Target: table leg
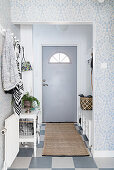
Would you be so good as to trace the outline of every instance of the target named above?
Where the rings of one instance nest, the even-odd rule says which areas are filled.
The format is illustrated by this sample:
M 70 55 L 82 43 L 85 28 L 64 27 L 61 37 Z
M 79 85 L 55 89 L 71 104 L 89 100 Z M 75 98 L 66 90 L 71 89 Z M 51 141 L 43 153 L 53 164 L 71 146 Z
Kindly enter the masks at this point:
M 36 119 L 34 119 L 34 157 L 36 157 Z
M 92 137 L 91 130 L 91 120 L 89 120 L 89 145 L 91 148 L 91 139 L 92 141 L 91 137 L 92 139 L 91 135 Z

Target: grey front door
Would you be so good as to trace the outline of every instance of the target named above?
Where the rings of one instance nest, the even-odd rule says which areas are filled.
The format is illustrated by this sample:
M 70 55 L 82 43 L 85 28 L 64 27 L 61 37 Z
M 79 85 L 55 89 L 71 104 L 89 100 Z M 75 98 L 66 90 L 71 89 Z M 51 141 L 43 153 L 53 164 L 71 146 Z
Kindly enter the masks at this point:
M 43 83 L 42 81 L 43 87 L 43 122 L 76 122 L 77 110 L 77 103 L 76 99 L 77 93 L 77 89 L 76 85 L 77 75 L 76 70 L 77 72 L 77 48 L 74 46 L 43 46 L 42 52 L 43 56 L 43 78 L 42 76 Z M 55 57 L 59 55 L 59 62 L 57 57 Z M 70 59 L 70 62 L 67 60 Z M 66 58 L 64 57 L 66 54 Z

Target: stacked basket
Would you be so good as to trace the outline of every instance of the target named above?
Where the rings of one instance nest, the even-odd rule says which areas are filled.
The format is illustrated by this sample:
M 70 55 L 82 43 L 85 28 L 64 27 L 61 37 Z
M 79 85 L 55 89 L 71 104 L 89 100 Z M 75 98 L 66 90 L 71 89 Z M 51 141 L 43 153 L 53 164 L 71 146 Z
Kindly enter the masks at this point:
M 92 98 L 88 97 L 80 97 L 80 105 L 82 110 L 92 110 L 93 108 L 93 98 L 91 97 Z

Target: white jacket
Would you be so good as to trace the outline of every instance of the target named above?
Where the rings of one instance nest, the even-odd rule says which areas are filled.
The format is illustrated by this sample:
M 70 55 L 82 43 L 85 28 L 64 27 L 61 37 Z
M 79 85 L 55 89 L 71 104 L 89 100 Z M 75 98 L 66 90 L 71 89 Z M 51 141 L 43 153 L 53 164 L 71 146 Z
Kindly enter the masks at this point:
M 6 34 L 4 43 L 2 53 L 2 79 L 3 87 L 4 91 L 8 91 L 14 88 L 15 88 L 15 87 L 20 81 L 20 79 L 17 66 L 16 62 L 16 58 L 13 44 L 13 37 L 12 37 L 10 32 L 8 31 L 6 31 Z

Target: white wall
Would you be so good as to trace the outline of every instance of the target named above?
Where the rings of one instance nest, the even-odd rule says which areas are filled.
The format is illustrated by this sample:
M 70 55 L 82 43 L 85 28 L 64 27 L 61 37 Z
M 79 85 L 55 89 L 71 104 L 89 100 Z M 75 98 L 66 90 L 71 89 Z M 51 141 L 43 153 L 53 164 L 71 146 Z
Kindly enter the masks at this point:
M 38 98 L 41 104 L 41 110 L 42 108 L 42 45 L 77 45 L 77 111 L 78 113 L 80 106 L 80 99 L 78 96 L 78 94 L 82 93 L 86 95 L 92 94 L 91 83 L 91 71 L 87 61 L 88 57 L 88 53 L 92 47 L 93 45 L 93 30 L 92 25 L 69 25 L 67 29 L 64 31 L 62 31 L 54 25 L 34 25 L 32 28 L 32 25 L 21 25 L 20 35 L 22 44 L 24 45 L 25 49 L 25 58 L 32 63 L 33 69 L 33 71 L 23 73 L 23 79 L 24 83 L 25 91 L 29 91 L 30 93 L 34 94 L 34 96 Z M 42 121 L 42 114 L 40 114 L 39 117 L 39 123 L 43 122 Z
M 81 93 L 87 95 L 92 93 L 91 87 L 90 74 L 90 70 L 89 66 L 87 62 L 87 55 L 90 48 L 91 50 L 93 41 L 92 38 L 92 25 L 76 25 L 68 26 L 68 28 L 64 31 L 60 31 L 58 28 L 57 30 L 55 25 L 34 25 L 33 28 L 33 37 L 34 65 L 34 94 L 40 101 L 42 107 L 42 49 L 42 45 L 77 45 L 77 95 Z M 80 106 L 79 103 L 79 97 L 77 97 L 78 99 L 78 107 Z M 42 119 L 40 116 L 40 121 L 42 121 Z
M 93 112 L 94 128 L 94 150 L 99 152 L 104 151 L 110 151 L 114 152 L 113 137 L 113 131 L 114 127 L 113 118 L 113 103 L 114 99 L 113 92 L 113 79 L 112 81 L 113 73 L 113 34 L 114 30 L 113 17 L 113 6 L 114 0 L 106 0 L 102 3 L 100 3 L 96 0 L 52 0 L 54 1 L 48 0 L 41 0 L 43 1 L 37 0 L 32 1 L 18 0 L 11 0 L 12 22 L 15 23 L 26 23 L 24 24 L 33 23 L 45 23 L 43 22 L 52 23 L 64 23 L 87 22 L 92 22 L 94 26 L 94 56 L 93 58 L 94 62 L 93 77 L 94 83 L 93 90 L 94 98 L 93 96 L 94 104 Z M 102 63 L 107 63 L 107 69 L 102 69 L 101 67 Z
M 21 25 L 20 28 L 20 39 L 21 43 L 24 47 L 24 52 L 26 61 L 29 61 L 33 67 L 33 51 L 32 46 L 33 48 L 32 37 L 32 25 Z M 23 79 L 24 89 L 25 93 L 28 92 L 31 94 L 33 94 L 33 71 L 25 71 L 24 73 L 23 71 L 22 77 L 23 75 Z
M 88 57 L 88 53 L 89 51 L 92 47 L 93 40 L 92 35 L 92 25 L 69 25 L 65 31 L 61 31 L 56 25 L 34 25 L 32 28 L 32 25 L 21 25 L 20 35 L 21 39 L 21 43 L 24 45 L 25 49 L 25 57 L 27 61 L 30 61 L 33 67 L 33 71 L 25 72 L 23 73 L 23 77 L 25 92 L 28 91 L 40 100 L 41 106 L 42 109 L 42 45 L 77 45 L 77 103 L 77 112 L 80 106 L 78 94 L 82 93 L 86 95 L 92 94 L 90 75 L 91 71 L 89 66 L 87 62 Z M 40 117 L 40 122 L 42 122 L 42 114 Z

